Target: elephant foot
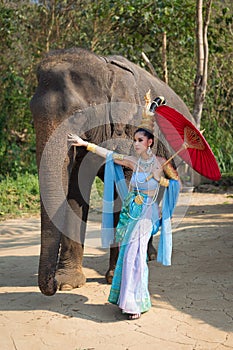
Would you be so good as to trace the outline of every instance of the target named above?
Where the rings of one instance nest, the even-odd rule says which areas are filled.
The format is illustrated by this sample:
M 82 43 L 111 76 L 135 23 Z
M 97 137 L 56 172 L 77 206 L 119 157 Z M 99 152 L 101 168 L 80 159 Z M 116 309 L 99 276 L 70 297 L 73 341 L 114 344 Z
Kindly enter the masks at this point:
M 57 271 L 56 277 L 58 285 L 59 290 L 64 291 L 69 291 L 75 288 L 79 288 L 83 286 L 86 282 L 86 278 L 84 274 L 81 272 L 76 273 L 75 275 L 72 273 L 69 274 L 68 272 Z
M 157 252 L 155 248 L 154 249 L 153 245 L 152 245 L 148 247 L 148 259 L 149 261 L 156 260 L 157 256 Z
M 112 269 L 110 269 L 106 272 L 105 277 L 108 284 L 112 284 L 112 280 L 114 275 L 114 270 Z

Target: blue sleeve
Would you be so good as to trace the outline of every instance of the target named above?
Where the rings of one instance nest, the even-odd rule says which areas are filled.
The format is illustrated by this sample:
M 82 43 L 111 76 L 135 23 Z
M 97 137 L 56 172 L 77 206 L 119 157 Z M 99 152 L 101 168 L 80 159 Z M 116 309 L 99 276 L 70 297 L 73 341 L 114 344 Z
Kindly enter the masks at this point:
M 113 216 L 114 210 L 114 184 L 115 184 L 122 201 L 125 197 L 128 191 L 122 167 L 119 165 L 114 163 L 112 156 L 113 152 L 109 152 L 106 159 L 104 179 L 103 207 L 102 208 L 102 225 L 101 232 L 102 248 L 109 248 L 114 242 L 114 220 Z

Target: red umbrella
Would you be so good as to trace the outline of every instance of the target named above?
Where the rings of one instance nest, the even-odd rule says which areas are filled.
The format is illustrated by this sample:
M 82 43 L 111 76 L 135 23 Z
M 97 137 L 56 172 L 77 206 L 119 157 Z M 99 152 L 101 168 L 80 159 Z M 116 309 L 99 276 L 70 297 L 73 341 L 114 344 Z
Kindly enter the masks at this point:
M 176 152 L 166 163 L 168 162 L 177 155 L 178 155 L 195 170 L 202 175 L 213 180 L 219 180 L 221 176 L 217 162 L 213 153 L 209 145 L 202 134 L 192 123 L 176 110 L 166 105 L 161 105 L 156 108 L 155 113 L 156 121 L 169 144 Z

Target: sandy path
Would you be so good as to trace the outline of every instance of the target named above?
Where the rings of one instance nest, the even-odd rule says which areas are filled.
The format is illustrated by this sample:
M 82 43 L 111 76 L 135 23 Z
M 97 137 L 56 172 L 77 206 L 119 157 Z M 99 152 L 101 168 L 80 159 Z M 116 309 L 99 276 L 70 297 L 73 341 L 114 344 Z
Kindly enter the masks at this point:
M 23 350 L 27 349 L 50 350 L 118 349 L 193 350 L 204 349 L 222 350 L 233 349 L 233 195 L 193 193 L 185 218 L 174 231 L 174 239 L 173 266 L 164 268 L 155 262 L 150 262 L 150 290 L 153 307 L 137 321 L 128 321 L 119 313 L 118 308 L 107 303 L 110 286 L 105 284 L 104 276 L 108 263 L 108 254 L 106 250 L 96 248 L 93 239 L 99 231 L 100 225 L 93 216 L 88 225 L 88 235 L 84 263 L 84 270 L 88 280 L 84 287 L 68 292 L 58 292 L 54 297 L 47 297 L 41 294 L 37 286 L 37 275 L 40 234 L 40 224 L 38 218 L 10 220 L 1 223 L 0 228 L 1 239 L 0 264 L 0 350 Z M 158 238 L 154 238 L 155 246 Z

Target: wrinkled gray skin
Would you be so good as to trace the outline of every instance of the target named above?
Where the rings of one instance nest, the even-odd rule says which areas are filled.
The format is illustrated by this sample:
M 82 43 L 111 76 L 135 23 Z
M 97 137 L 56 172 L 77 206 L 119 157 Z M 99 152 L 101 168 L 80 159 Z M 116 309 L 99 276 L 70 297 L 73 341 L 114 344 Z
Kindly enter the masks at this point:
M 46 295 L 53 295 L 57 289 L 66 290 L 82 286 L 85 282 L 85 277 L 82 270 L 84 240 L 89 206 L 88 205 L 92 182 L 97 174 L 103 180 L 103 159 L 81 147 L 76 149 L 67 143 L 67 134 L 70 132 L 79 134 L 88 141 L 103 145 L 122 153 L 129 154 L 133 132 L 140 121 L 141 115 L 141 107 L 144 103 L 144 95 L 150 88 L 152 98 L 161 95 L 165 96 L 167 103 L 191 119 L 191 115 L 184 103 L 169 86 L 143 69 L 120 56 L 102 57 L 82 49 L 71 49 L 58 51 L 48 54 L 38 67 L 38 86 L 31 102 L 31 110 L 33 115 L 36 134 L 36 150 L 39 173 L 41 197 L 41 250 L 39 268 L 39 288 Z M 111 283 L 118 252 L 117 247 L 111 247 L 110 252 L 109 270 L 106 274 L 107 281 Z M 115 210 L 120 211 L 120 201 L 116 201 Z M 148 253 L 151 257 L 154 253 L 152 245 Z M 160 145 L 160 153 L 165 153 L 164 147 Z M 115 224 L 119 216 L 115 215 Z M 130 174 L 126 174 L 127 179 Z

